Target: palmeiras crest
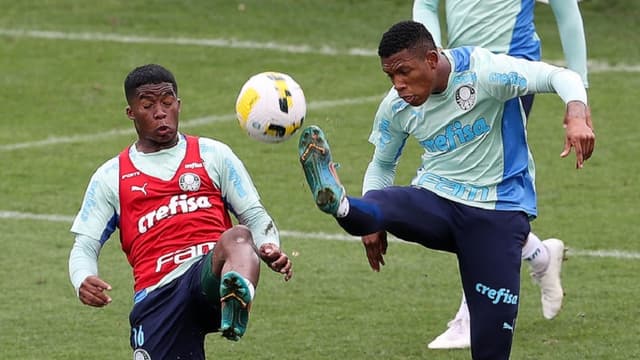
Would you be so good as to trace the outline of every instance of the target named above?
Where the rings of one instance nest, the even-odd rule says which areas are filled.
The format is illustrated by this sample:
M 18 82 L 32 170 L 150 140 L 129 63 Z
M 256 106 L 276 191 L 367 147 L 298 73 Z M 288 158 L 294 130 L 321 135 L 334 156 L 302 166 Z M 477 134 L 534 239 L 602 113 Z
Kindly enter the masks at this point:
M 185 173 L 180 176 L 179 181 L 179 185 L 182 191 L 188 191 L 192 192 L 200 190 L 201 182 L 199 176 L 193 173 Z
M 456 102 L 460 109 L 465 111 L 471 109 L 475 105 L 476 101 L 476 90 L 472 86 L 468 85 L 463 85 L 456 90 L 455 97 Z
M 140 349 L 136 349 L 133 354 L 133 359 L 136 360 L 151 360 L 151 357 L 147 351 L 139 348 Z

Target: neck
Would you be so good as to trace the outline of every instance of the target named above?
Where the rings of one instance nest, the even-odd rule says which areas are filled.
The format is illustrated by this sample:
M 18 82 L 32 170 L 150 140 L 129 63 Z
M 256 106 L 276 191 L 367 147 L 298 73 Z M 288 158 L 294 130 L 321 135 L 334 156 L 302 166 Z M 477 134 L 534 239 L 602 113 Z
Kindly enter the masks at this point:
M 179 136 L 180 135 L 176 134 L 175 138 L 169 141 L 165 142 L 157 142 L 153 140 L 140 138 L 136 141 L 135 145 L 138 152 L 147 153 L 151 153 L 156 152 L 176 146 L 179 141 Z
M 451 73 L 451 65 L 448 58 L 441 52 L 438 52 L 438 61 L 436 69 L 436 80 L 434 89 L 433 93 L 441 93 L 445 91 L 447 87 L 450 73 Z

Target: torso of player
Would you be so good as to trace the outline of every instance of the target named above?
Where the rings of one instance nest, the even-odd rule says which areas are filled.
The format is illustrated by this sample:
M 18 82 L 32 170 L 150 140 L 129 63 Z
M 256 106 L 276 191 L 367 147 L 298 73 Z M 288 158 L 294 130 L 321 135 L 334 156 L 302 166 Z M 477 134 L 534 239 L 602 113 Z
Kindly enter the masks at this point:
M 474 48 L 459 48 L 444 52 L 454 67 L 450 75 L 447 88 L 443 93 L 430 95 L 429 99 L 421 106 L 413 107 L 404 102 L 393 89 L 383 102 L 385 110 L 378 121 L 376 135 L 370 140 L 380 149 L 389 146 L 385 154 L 392 155 L 396 149 L 401 149 L 405 140 L 399 135 L 403 133 L 415 137 L 424 150 L 421 165 L 411 185 L 427 188 L 446 198 L 472 206 L 489 209 L 520 210 L 535 214 L 535 195 L 533 191 L 529 148 L 526 143 L 525 118 L 517 98 L 506 103 L 492 95 L 489 82 L 514 81 L 519 79 L 502 79 L 503 73 L 481 78 L 475 67 L 468 64 L 479 58 L 471 59 L 470 54 Z
M 530 60 L 541 60 L 540 40 L 535 31 L 534 21 L 534 10 L 535 0 L 446 0 L 446 17 L 448 40 L 448 48 L 454 48 L 464 46 L 480 46 L 486 48 L 495 53 L 503 53 Z
M 200 154 L 197 138 L 187 136 L 187 150 L 184 158 L 173 177 L 166 181 L 146 174 L 137 169 L 130 160 L 127 148 L 119 156 L 119 185 L 120 215 L 119 222 L 121 245 L 133 270 L 136 291 L 157 283 L 163 277 L 182 263 L 196 256 L 205 254 L 213 248 L 220 234 L 232 226 L 228 212 L 219 190 L 215 186 L 205 170 Z

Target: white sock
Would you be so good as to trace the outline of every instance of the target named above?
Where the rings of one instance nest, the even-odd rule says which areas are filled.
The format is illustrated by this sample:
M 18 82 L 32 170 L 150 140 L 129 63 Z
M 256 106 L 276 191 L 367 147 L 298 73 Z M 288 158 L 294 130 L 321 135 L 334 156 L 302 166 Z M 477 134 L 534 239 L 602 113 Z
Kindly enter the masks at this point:
M 533 272 L 537 273 L 541 273 L 545 271 L 549 263 L 549 255 L 547 249 L 539 238 L 533 233 L 529 233 L 525 244 L 522 250 L 522 258 L 528 262 Z
M 249 281 L 247 280 L 249 291 L 252 301 L 255 296 L 255 288 L 253 284 Z
M 460 319 L 465 321 L 469 321 L 470 319 L 469 310 L 466 302 L 466 298 L 463 291 L 460 307 L 457 313 L 456 314 L 455 319 Z
M 349 203 L 349 202 L 346 196 L 343 196 L 341 200 L 337 211 L 335 217 L 340 218 L 347 216 L 348 213 L 350 208 Z

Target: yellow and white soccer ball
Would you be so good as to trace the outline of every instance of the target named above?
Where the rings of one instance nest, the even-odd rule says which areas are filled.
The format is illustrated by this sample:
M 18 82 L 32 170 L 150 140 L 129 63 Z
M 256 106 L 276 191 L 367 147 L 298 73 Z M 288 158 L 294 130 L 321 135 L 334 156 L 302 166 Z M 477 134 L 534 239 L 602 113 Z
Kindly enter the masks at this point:
M 269 143 L 276 143 L 284 141 L 291 137 L 302 125 L 306 114 L 306 100 L 302 89 L 298 83 L 289 75 L 277 72 L 262 72 L 249 78 L 241 89 L 236 102 L 236 114 L 240 125 L 247 133 L 251 137 L 259 141 Z

